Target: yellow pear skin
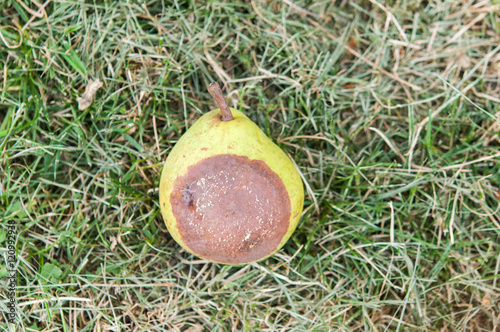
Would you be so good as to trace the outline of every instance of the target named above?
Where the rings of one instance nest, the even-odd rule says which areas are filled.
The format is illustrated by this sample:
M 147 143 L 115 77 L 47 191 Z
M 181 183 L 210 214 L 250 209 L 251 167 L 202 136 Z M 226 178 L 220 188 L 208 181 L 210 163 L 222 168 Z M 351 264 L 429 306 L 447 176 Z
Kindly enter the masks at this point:
M 218 263 L 237 265 L 259 261 L 272 255 L 285 244 L 297 226 L 303 209 L 304 193 L 301 178 L 293 163 L 286 154 L 263 133 L 259 127 L 238 110 L 230 108 L 234 120 L 222 121 L 220 109 L 216 109 L 205 114 L 180 138 L 168 156 L 163 168 L 159 189 L 161 211 L 167 227 L 174 240 L 186 250 L 203 259 Z

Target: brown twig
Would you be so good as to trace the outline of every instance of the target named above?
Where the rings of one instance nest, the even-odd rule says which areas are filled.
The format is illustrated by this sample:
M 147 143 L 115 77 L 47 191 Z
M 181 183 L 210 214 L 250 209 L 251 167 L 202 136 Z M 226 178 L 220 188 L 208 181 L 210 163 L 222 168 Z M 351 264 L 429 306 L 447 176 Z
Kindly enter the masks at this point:
M 208 86 L 208 90 L 217 103 L 220 109 L 222 115 L 221 118 L 222 121 L 230 121 L 234 119 L 234 118 L 228 106 L 225 98 L 220 87 L 217 82 L 213 82 Z

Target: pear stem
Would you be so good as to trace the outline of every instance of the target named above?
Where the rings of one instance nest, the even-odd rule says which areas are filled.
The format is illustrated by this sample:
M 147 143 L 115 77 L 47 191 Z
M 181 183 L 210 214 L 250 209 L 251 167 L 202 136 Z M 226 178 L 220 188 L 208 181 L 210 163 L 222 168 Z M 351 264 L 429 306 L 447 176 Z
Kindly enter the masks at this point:
M 217 103 L 220 109 L 222 115 L 221 118 L 222 121 L 230 121 L 234 119 L 234 118 L 228 106 L 225 98 L 220 87 L 217 82 L 213 82 L 208 86 L 208 90 Z

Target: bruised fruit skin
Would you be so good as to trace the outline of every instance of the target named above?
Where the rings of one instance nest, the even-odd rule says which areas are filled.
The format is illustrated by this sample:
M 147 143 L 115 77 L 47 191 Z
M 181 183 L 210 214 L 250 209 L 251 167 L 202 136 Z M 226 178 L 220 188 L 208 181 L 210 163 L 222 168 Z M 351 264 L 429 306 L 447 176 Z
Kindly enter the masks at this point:
M 175 180 L 174 189 L 170 197 L 170 202 L 182 240 L 194 253 L 208 259 L 230 264 L 239 264 L 260 259 L 276 249 L 288 229 L 290 217 L 290 201 L 283 182 L 265 163 L 259 160 L 250 161 L 247 157 L 226 154 L 211 157 L 189 167 L 186 175 Z
M 243 113 L 231 108 L 232 120 L 222 122 L 220 109 L 206 113 L 180 138 L 168 156 L 163 169 L 160 184 L 160 201 L 161 211 L 169 231 L 173 237 L 183 248 L 199 257 L 213 262 L 237 265 L 258 261 L 272 255 L 284 245 L 296 228 L 302 211 L 304 195 L 301 178 L 288 156 L 276 145 L 250 120 Z

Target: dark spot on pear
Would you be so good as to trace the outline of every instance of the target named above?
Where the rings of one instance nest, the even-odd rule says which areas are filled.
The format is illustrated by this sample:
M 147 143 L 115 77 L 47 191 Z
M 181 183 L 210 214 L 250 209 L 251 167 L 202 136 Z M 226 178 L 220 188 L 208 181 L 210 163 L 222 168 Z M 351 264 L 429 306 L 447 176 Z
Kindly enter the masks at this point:
M 170 200 L 179 231 L 184 243 L 197 255 L 220 263 L 241 264 L 257 260 L 270 254 L 277 248 L 288 230 L 291 213 L 291 205 L 288 193 L 282 179 L 264 162 L 230 154 L 223 154 L 207 158 L 189 167 L 185 175 L 177 178 L 174 182 Z

